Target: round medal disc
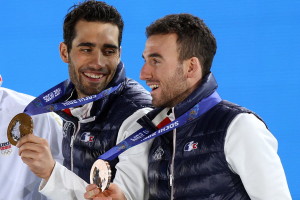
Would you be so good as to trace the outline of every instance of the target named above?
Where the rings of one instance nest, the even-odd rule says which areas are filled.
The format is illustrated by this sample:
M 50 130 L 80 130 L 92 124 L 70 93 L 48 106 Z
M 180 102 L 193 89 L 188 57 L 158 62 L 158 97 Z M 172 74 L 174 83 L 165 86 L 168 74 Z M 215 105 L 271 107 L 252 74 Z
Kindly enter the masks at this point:
M 24 113 L 20 113 L 14 117 L 10 122 L 7 131 L 7 136 L 10 143 L 15 146 L 20 139 L 22 137 L 28 134 L 32 134 L 33 132 L 33 123 L 32 118 L 28 115 Z
M 111 171 L 109 163 L 103 160 L 99 159 L 95 161 L 91 169 L 90 174 L 90 182 L 91 184 L 95 184 L 100 188 L 102 192 L 108 188 L 110 184 L 111 178 Z

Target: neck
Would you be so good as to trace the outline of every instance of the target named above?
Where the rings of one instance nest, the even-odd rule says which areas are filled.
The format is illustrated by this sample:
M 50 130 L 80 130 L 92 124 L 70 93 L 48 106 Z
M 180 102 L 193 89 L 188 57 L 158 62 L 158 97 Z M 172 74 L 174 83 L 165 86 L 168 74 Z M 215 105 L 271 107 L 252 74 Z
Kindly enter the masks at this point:
M 193 91 L 197 90 L 196 89 L 199 85 L 201 81 L 200 79 L 198 82 L 191 87 L 189 88 L 184 92 L 179 95 L 176 100 L 172 103 L 170 107 L 174 107 L 184 101 L 187 97 L 191 95 Z

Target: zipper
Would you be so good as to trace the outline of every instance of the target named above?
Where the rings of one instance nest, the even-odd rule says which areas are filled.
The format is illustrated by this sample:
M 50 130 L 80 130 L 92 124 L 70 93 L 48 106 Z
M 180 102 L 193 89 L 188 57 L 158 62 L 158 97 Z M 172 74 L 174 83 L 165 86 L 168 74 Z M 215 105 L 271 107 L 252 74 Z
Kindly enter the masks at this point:
M 171 163 L 170 168 L 170 180 L 171 194 L 171 198 L 169 199 L 173 200 L 174 198 L 174 162 L 175 158 L 176 146 L 176 129 L 174 129 L 173 132 L 173 150 Z M 175 118 L 174 106 L 172 109 L 173 116 L 174 114 L 174 120 Z
M 75 124 L 72 122 L 75 128 L 74 129 L 73 135 L 72 135 L 70 144 L 71 150 L 70 155 L 71 153 L 71 171 L 73 171 L 74 166 L 73 161 L 74 163 L 73 152 L 74 147 L 73 149 L 74 144 L 73 146 L 76 136 L 78 133 L 80 129 L 80 123 L 78 120 L 78 125 L 77 130 L 75 130 L 76 128 Z

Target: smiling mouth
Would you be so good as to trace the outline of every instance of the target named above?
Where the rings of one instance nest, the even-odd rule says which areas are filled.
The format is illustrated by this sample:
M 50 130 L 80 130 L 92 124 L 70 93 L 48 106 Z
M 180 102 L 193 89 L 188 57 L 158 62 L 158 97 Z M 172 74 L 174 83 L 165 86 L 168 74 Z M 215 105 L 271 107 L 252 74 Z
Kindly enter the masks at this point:
M 101 74 L 97 74 L 84 72 L 83 74 L 87 77 L 89 78 L 96 79 L 100 79 L 105 75 Z
M 154 84 L 148 86 L 153 90 L 157 90 L 156 89 L 160 87 L 158 86 L 160 85 Z

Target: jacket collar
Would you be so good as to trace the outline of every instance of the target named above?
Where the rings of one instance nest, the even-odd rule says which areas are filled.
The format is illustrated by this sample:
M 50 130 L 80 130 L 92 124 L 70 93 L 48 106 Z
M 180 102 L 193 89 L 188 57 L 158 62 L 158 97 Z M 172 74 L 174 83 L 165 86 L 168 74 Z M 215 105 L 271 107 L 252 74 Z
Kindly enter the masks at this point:
M 201 82 L 199 86 L 183 101 L 175 106 L 174 111 L 175 109 L 175 114 L 176 118 L 182 115 L 183 114 L 192 107 L 203 99 L 207 97 L 213 93 L 217 88 L 218 86 L 216 81 L 212 73 L 210 73 L 204 77 Z
M 117 67 L 116 73 L 115 74 L 113 78 L 110 82 L 105 89 L 108 89 L 109 88 L 117 85 L 124 81 L 126 77 L 125 68 L 123 62 L 120 62 Z

